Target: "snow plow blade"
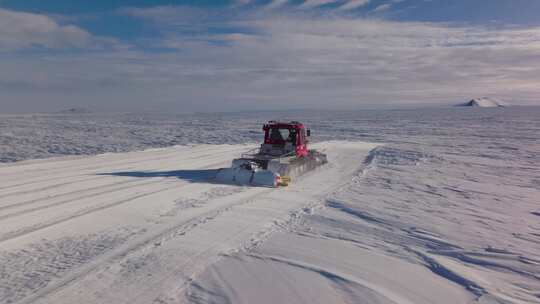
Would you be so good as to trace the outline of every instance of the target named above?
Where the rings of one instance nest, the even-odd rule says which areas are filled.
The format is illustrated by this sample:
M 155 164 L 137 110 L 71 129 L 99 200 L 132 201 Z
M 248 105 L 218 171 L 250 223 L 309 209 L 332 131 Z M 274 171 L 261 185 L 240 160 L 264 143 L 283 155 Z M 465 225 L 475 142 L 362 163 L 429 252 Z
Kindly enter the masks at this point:
M 288 186 L 291 182 L 293 178 L 296 178 L 307 172 L 327 163 L 326 155 L 315 151 L 311 151 L 307 156 L 299 158 L 294 157 L 286 158 L 280 158 L 263 161 L 256 159 L 242 158 L 233 160 L 231 168 L 225 168 L 219 169 L 215 177 L 215 181 L 221 183 L 270 187 Z
M 268 170 L 250 170 L 245 168 L 237 167 L 235 168 L 227 168 L 219 169 L 216 175 L 215 180 L 220 183 L 243 185 L 248 185 L 268 187 L 277 187 L 283 185 L 282 178 L 279 174 L 276 174 Z

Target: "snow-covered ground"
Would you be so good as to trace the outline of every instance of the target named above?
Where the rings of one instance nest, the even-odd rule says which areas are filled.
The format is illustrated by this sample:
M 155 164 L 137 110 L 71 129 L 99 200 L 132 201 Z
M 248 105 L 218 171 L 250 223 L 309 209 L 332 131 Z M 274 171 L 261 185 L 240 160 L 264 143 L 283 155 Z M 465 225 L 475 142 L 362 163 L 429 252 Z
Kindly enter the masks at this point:
M 0 120 L 0 155 L 4 161 L 64 154 L 91 154 L 99 152 L 133 150 L 176 143 L 185 145 L 134 152 L 52 158 L 0 164 L 0 303 L 455 303 L 540 303 L 540 108 L 514 108 L 478 110 L 457 109 L 406 111 L 374 111 L 339 113 L 297 113 L 293 116 L 311 126 L 319 149 L 326 151 L 331 163 L 293 182 L 290 187 L 277 189 L 241 187 L 207 183 L 215 168 L 226 166 L 233 157 L 251 148 L 260 135 L 260 123 L 266 119 L 287 116 L 282 113 L 203 114 L 188 116 L 70 115 L 2 116 Z
M 482 98 L 475 98 L 465 103 L 459 105 L 457 106 L 474 107 L 482 107 L 486 108 L 499 107 L 503 107 L 508 106 L 503 102 L 497 99 L 485 97 L 480 97 Z

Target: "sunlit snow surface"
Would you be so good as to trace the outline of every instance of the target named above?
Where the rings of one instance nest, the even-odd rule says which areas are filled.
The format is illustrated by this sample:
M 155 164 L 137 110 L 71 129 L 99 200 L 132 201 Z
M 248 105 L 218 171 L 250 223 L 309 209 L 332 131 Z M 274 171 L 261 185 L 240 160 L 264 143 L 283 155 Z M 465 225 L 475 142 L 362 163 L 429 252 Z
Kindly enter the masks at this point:
M 197 114 L 193 115 L 113 114 L 0 116 L 0 160 L 4 162 L 43 157 L 125 151 L 182 144 L 213 143 L 254 143 L 260 140 L 262 123 L 269 119 L 295 119 L 303 122 L 311 129 L 316 141 L 337 140 L 375 142 L 384 144 L 371 152 L 365 161 L 363 169 L 348 182 L 327 196 L 322 204 L 316 204 L 293 215 L 288 223 L 252 246 L 226 256 L 198 277 L 186 293 L 187 299 L 194 302 L 211 303 L 244 302 L 272 303 L 276 294 L 290 292 L 289 303 L 303 303 L 333 301 L 330 292 L 337 292 L 344 303 L 460 303 L 465 300 L 489 303 L 540 303 L 540 108 L 509 108 L 477 109 L 468 108 L 388 111 Z M 429 272 L 465 291 L 436 290 L 439 283 L 425 278 L 421 271 Z M 303 280 L 295 290 L 289 288 L 294 282 L 276 284 L 263 281 L 269 277 L 279 280 Z M 318 295 L 297 295 L 314 286 L 320 287 Z M 398 276 L 418 276 L 399 281 L 400 289 L 390 278 Z M 374 268 L 362 269 L 366 262 L 379 267 L 381 273 L 371 273 Z M 415 286 L 415 280 L 425 285 L 424 290 Z M 408 264 L 394 264 L 397 258 Z M 381 289 L 386 284 L 393 292 Z M 409 264 L 422 267 L 408 269 Z

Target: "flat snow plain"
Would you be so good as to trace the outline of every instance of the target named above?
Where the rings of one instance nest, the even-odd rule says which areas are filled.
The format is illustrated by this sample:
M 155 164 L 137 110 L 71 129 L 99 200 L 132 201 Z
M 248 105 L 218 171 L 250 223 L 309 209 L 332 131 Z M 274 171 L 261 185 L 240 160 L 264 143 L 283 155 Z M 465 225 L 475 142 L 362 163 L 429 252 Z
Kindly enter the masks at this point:
M 285 116 L 279 113 L 239 113 L 223 115 L 159 116 L 110 115 L 6 116 L 0 120 L 0 159 L 7 161 L 68 154 L 74 155 L 133 150 L 172 144 L 183 145 L 142 151 L 90 156 L 73 156 L 0 164 L 0 303 L 425 303 L 540 303 L 540 108 L 515 108 L 497 109 L 447 109 L 408 111 L 364 111 L 345 113 L 300 113 L 290 117 L 304 121 L 315 131 L 316 147 L 329 154 L 330 164 L 295 181 L 290 187 L 281 189 L 251 188 L 207 183 L 215 168 L 224 166 L 260 139 L 260 121 Z

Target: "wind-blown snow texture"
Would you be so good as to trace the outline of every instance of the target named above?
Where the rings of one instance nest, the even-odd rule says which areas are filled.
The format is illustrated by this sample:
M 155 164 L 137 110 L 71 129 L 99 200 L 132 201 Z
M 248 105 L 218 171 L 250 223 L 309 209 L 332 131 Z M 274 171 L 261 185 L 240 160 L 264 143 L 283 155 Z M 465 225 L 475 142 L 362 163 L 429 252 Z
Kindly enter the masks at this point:
M 252 219 L 264 226 L 251 231 L 252 239 L 245 240 L 240 248 L 212 249 L 225 255 L 194 272 L 189 287 L 176 290 L 178 298 L 159 298 L 162 302 L 227 303 L 465 303 L 540 303 L 540 108 L 446 109 L 410 111 L 369 111 L 341 113 L 252 113 L 179 115 L 104 115 L 2 116 L 0 122 L 0 158 L 5 161 L 69 154 L 85 154 L 132 150 L 176 144 L 257 142 L 260 138 L 260 125 L 263 120 L 286 117 L 301 120 L 311 127 L 318 141 L 333 139 L 382 143 L 361 161 L 350 163 L 357 170 L 339 177 L 335 171 L 323 171 L 304 180 L 324 184 L 325 176 L 339 183 L 315 197 L 303 196 L 319 185 L 301 184 L 281 192 L 257 191 L 258 198 L 244 188 L 215 186 L 211 189 L 198 187 L 201 197 L 180 197 L 174 203 L 174 208 L 166 208 L 168 195 L 152 200 L 161 209 L 159 221 L 149 232 L 114 226 L 118 218 L 107 219 L 107 227 L 94 231 L 86 222 L 84 238 L 70 241 L 68 237 L 38 242 L 40 235 L 24 237 L 37 240 L 32 246 L 0 253 L 0 302 L 17 302 L 45 288 L 67 273 L 91 262 L 151 232 L 169 229 L 167 219 L 193 214 L 203 214 L 192 227 L 188 222 L 181 233 L 195 233 L 195 226 L 219 234 L 220 221 L 234 223 L 241 232 L 246 222 L 238 216 L 252 212 L 261 216 L 270 212 L 275 219 L 267 226 L 257 216 Z M 142 269 L 147 272 L 150 264 L 168 268 L 163 262 L 185 254 L 182 240 L 171 248 L 151 240 L 143 252 L 126 256 L 121 264 L 110 268 L 129 278 Z M 176 163 L 171 159 L 156 173 L 118 172 L 116 178 L 131 178 L 116 184 L 117 189 L 150 185 L 155 188 L 175 186 L 171 181 L 163 184 L 153 179 L 173 176 L 192 177 L 187 172 L 162 171 Z M 255 202 L 236 213 L 222 209 L 209 214 L 213 205 L 228 207 L 236 196 Z M 0 203 L 14 205 L 27 202 L 34 194 L 10 189 L 3 195 L 16 201 L 7 201 L 0 196 Z M 329 168 L 349 163 L 356 150 L 346 148 L 335 155 Z M 196 159 L 185 164 L 207 166 L 220 159 L 208 154 L 208 147 L 194 147 L 207 161 Z M 229 157 L 242 151 L 242 146 L 225 146 L 211 150 Z M 0 225 L 24 226 L 15 213 L 9 213 L 6 218 L 0 217 Z M 14 248 L 19 246 L 16 234 L 3 234 Z M 83 199 L 88 191 L 104 191 L 72 188 Z M 263 200 L 281 207 L 277 209 L 263 209 Z M 31 204 L 22 211 L 25 217 L 35 211 Z M 287 205 L 287 218 L 275 213 Z M 111 277 L 111 270 L 97 272 L 105 279 Z M 155 157 L 160 158 L 173 153 L 161 150 Z M 57 204 L 68 204 L 60 201 L 52 204 L 59 210 L 68 210 Z M 99 179 L 95 176 L 80 176 L 81 180 Z M 33 272 L 25 273 L 23 265 L 28 265 Z M 54 275 L 43 277 L 53 267 Z M 126 222 L 136 226 L 136 218 Z
M 388 144 L 372 151 L 366 160 L 366 168 L 347 185 L 327 197 L 323 208 L 305 213 L 295 225 L 249 252 L 231 256 L 210 268 L 190 292 L 192 299 L 213 302 L 220 299 L 248 303 L 256 300 L 253 294 L 243 292 L 244 287 L 259 291 L 256 297 L 275 299 L 275 294 L 296 288 L 273 288 L 271 283 L 251 282 L 248 278 L 262 273 L 277 280 L 307 279 L 297 271 L 311 272 L 310 279 L 325 278 L 327 283 L 313 282 L 321 290 L 340 290 L 340 301 L 351 303 L 461 303 L 477 301 L 483 303 L 540 303 L 540 220 L 538 216 L 540 207 L 540 111 L 529 108 L 530 113 L 505 109 L 473 112 L 449 111 L 445 113 L 407 112 L 376 113 L 372 118 L 352 118 L 358 125 L 344 119 L 332 121 L 344 126 L 342 135 L 356 132 L 360 136 L 373 135 L 377 140 L 382 137 Z M 391 260 L 382 260 L 381 255 L 403 259 L 426 269 L 468 291 L 472 298 L 468 299 L 450 289 L 438 286 L 436 280 L 422 281 L 425 276 L 413 270 L 402 269 Z M 240 272 L 242 286 L 221 281 L 236 272 Z M 303 297 L 294 303 L 331 302 L 337 300 Z M 422 296 L 407 294 L 419 286 L 423 287 Z M 292 265 L 297 270 L 284 270 L 282 265 Z M 365 264 L 378 265 L 369 268 Z M 389 287 L 383 291 L 380 286 Z
M 498 153 L 507 154 L 505 143 L 514 139 L 517 145 L 528 147 L 528 142 L 537 140 L 537 119 L 540 107 L 518 107 L 509 109 L 438 109 L 390 111 L 316 112 L 279 112 L 175 115 L 149 114 L 84 114 L 0 115 L 0 162 L 6 162 L 65 155 L 85 155 L 109 152 L 121 152 L 176 145 L 207 143 L 211 144 L 259 143 L 261 134 L 261 123 L 269 119 L 289 118 L 303 121 L 312 128 L 318 141 L 333 139 L 356 140 L 397 143 L 413 143 L 422 149 L 442 140 L 453 150 L 461 151 L 459 146 Z M 492 142 L 493 146 L 476 144 L 476 139 Z

